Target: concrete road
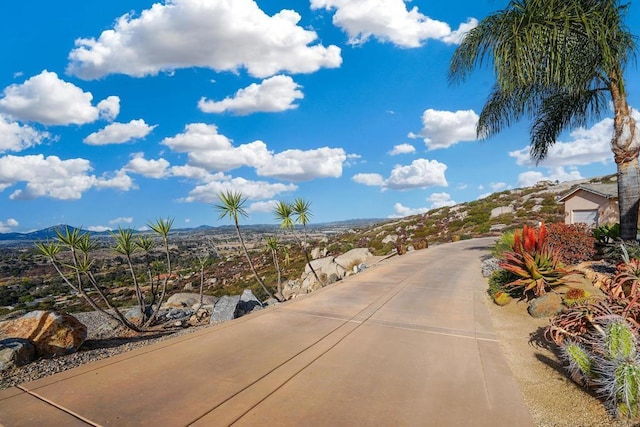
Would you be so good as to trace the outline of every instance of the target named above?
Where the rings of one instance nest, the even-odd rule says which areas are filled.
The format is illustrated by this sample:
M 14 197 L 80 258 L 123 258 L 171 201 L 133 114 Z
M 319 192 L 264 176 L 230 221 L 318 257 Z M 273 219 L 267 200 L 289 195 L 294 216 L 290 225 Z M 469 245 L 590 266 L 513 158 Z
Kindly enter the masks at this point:
M 532 420 L 493 332 L 485 295 L 486 282 L 480 274 L 481 257 L 487 254 L 490 240 L 482 239 L 442 245 L 390 259 L 361 273 L 302 298 L 230 322 L 87 365 L 0 392 L 0 423 L 7 426 L 139 425 L 160 426 L 488 426 L 531 426 Z

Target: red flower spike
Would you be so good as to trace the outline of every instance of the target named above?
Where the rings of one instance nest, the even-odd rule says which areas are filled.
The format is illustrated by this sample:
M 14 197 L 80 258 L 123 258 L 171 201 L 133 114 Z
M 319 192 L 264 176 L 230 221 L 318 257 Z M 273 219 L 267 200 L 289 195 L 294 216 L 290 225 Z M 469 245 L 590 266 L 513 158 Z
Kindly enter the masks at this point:
M 541 222 L 540 229 L 538 234 L 537 245 L 537 250 L 540 251 L 542 250 L 544 245 L 545 245 L 546 237 L 547 234 L 546 229 L 544 222 Z

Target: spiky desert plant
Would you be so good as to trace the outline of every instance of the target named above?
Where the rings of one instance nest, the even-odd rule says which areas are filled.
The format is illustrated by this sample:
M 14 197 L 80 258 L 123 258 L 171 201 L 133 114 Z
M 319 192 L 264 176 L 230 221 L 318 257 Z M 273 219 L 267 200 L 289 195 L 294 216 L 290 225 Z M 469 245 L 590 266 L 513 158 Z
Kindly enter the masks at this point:
M 522 235 L 517 229 L 514 233 L 514 242 L 511 251 L 503 252 L 503 261 L 499 264 L 502 268 L 515 274 L 520 279 L 507 283 L 506 287 L 522 288 L 525 296 L 530 290 L 536 296 L 540 296 L 552 288 L 567 283 L 563 278 L 568 272 L 562 268 L 559 257 L 546 243 L 546 229 L 543 222 L 537 233 L 534 227 L 523 226 Z
M 586 343 L 582 343 L 572 340 L 568 340 L 561 346 L 562 350 L 561 355 L 568 363 L 568 369 L 572 377 L 586 386 L 594 388 L 604 401 L 613 415 L 629 418 L 635 418 L 639 415 L 640 397 L 640 357 L 638 353 L 637 331 L 622 317 L 613 315 L 606 318 L 601 318 L 596 329 L 590 334 Z

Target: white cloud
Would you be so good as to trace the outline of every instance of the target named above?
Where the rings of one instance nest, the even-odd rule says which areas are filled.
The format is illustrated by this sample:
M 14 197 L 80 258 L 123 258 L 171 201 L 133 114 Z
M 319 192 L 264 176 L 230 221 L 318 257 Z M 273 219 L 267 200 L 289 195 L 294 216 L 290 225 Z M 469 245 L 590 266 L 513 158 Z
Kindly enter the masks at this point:
M 293 184 L 270 183 L 261 181 L 250 181 L 240 177 L 232 178 L 228 176 L 224 176 L 223 178 L 200 185 L 196 186 L 183 201 L 188 202 L 219 203 L 217 195 L 226 191 L 239 191 L 250 200 L 257 200 L 270 199 L 281 193 L 295 191 L 298 187 Z
M 445 177 L 446 165 L 435 160 L 420 159 L 416 159 L 409 165 L 404 166 L 400 165 L 396 165 L 392 171 L 389 178 L 385 181 L 385 187 L 396 190 L 405 190 L 417 188 L 425 188 L 435 186 L 447 186 L 448 184 Z
M 503 190 L 507 188 L 508 186 L 507 184 L 503 182 L 499 182 L 495 183 L 492 182 L 490 185 L 492 190 L 495 192 L 498 192 Z
M 393 156 L 394 156 L 402 154 L 408 154 L 415 153 L 416 151 L 415 147 L 410 144 L 404 143 L 394 146 L 394 148 L 388 153 Z
M 157 125 L 150 126 L 146 124 L 144 120 L 140 119 L 141 120 L 133 120 L 128 123 L 113 123 L 108 125 L 104 128 L 97 132 L 92 133 L 85 138 L 84 142 L 90 145 L 97 145 L 118 144 L 125 143 L 133 139 L 138 139 L 146 137 Z
M 22 125 L 1 114 L 0 115 L 0 153 L 9 151 L 18 152 L 40 144 L 47 139 L 52 139 L 51 135 L 47 132 L 41 132 L 27 125 Z
M 394 213 L 388 217 L 393 218 L 399 218 L 426 213 L 430 208 L 411 208 L 403 206 L 401 203 L 396 203 L 394 206 Z
M 111 227 L 103 226 L 90 226 L 86 228 L 89 230 L 87 231 L 97 232 L 101 233 L 99 232 L 111 231 L 112 229 Z
M 449 147 L 463 141 L 473 141 L 477 140 L 476 133 L 476 127 L 479 117 L 473 110 L 442 111 L 431 109 L 426 109 L 422 116 L 423 128 L 418 134 L 410 133 L 409 138 L 423 138 L 425 143 L 429 150 L 431 150 Z
M 607 118 L 597 123 L 589 129 L 579 128 L 570 133 L 570 140 L 566 142 L 559 141 L 549 147 L 548 153 L 546 158 L 538 164 L 538 166 L 552 168 L 567 166 L 587 165 L 593 163 L 607 163 L 613 161 L 613 155 L 611 149 L 610 143 L 613 132 L 613 119 Z M 536 164 L 530 157 L 529 147 L 525 147 L 520 150 L 510 152 L 509 156 L 515 158 L 518 165 L 523 166 L 532 166 Z
M 109 224 L 113 225 L 116 224 L 122 224 L 120 223 L 131 224 L 133 221 L 133 217 L 119 217 L 109 221 Z
M 19 225 L 18 221 L 12 218 L 10 218 L 5 221 L 6 222 L 0 221 L 0 233 L 7 233 L 11 232 L 11 230 Z
M 168 161 L 162 158 L 155 160 L 146 160 L 143 153 L 135 153 L 133 157 L 125 167 L 125 171 L 131 172 L 152 178 L 161 178 L 167 176 L 168 170 L 170 165 Z
M 220 113 L 228 111 L 241 115 L 245 115 L 258 112 L 280 112 L 297 108 L 295 101 L 304 97 L 303 93 L 299 90 L 300 86 L 294 82 L 291 77 L 283 75 L 278 75 L 265 80 L 260 84 L 253 84 L 236 92 L 235 96 L 231 98 L 228 97 L 221 101 L 211 101 L 204 98 L 200 99 L 198 106 L 200 110 L 206 113 Z
M 435 209 L 447 206 L 452 206 L 456 205 L 456 201 L 452 200 L 450 194 L 444 192 L 439 193 L 434 193 L 428 197 L 427 197 L 426 201 L 431 203 L 430 209 Z
M 177 152 L 188 152 L 188 165 L 213 171 L 227 171 L 244 166 L 253 167 L 258 175 L 296 181 L 303 181 L 317 178 L 338 177 L 342 175 L 343 164 L 347 160 L 347 156 L 343 149 L 324 147 L 305 151 L 299 150 L 288 150 L 275 154 L 269 150 L 264 142 L 260 141 L 234 146 L 231 141 L 223 135 L 219 134 L 216 126 L 202 123 L 193 123 L 185 126 L 185 131 L 173 137 L 166 138 L 161 142 Z
M 369 186 L 384 186 L 385 180 L 383 176 L 379 174 L 375 173 L 361 173 L 353 176 L 352 180 L 357 183 Z
M 383 189 L 406 190 L 420 188 L 426 188 L 434 186 L 448 186 L 445 176 L 446 165 L 435 160 L 421 159 L 416 159 L 409 165 L 396 165 L 391 172 L 389 178 L 385 179 L 380 175 L 375 173 L 365 173 L 357 174 L 351 179 L 355 182 L 370 186 L 379 186 Z
M 311 0 L 312 9 L 336 10 L 332 20 L 335 25 L 347 32 L 351 43 L 356 45 L 365 43 L 369 38 L 374 37 L 381 41 L 387 41 L 402 47 L 420 47 L 427 39 L 439 39 L 447 43 L 458 43 L 462 35 L 478 24 L 476 20 L 470 19 L 457 30 L 453 32 L 448 24 L 430 18 L 420 13 L 417 7 L 408 10 L 404 0 Z
M 137 17 L 131 14 L 120 17 L 113 28 L 102 32 L 99 38 L 76 39 L 76 48 L 70 52 L 67 72 L 84 79 L 97 79 L 108 74 L 119 73 L 139 77 L 182 68 L 206 67 L 219 71 L 235 71 L 245 67 L 249 74 L 258 77 L 268 77 L 282 71 L 293 73 L 307 73 L 314 72 L 323 67 L 339 67 L 342 61 L 340 48 L 333 45 L 326 47 L 317 42 L 317 33 L 298 26 L 301 16 L 293 10 L 283 10 L 272 16 L 266 15 L 253 0 L 215 1 L 189 0 L 171 0 L 164 4 L 156 3 Z
M 463 23 L 459 25 L 458 29 L 452 32 L 448 35 L 441 38 L 442 41 L 448 44 L 460 44 L 462 40 L 466 35 L 467 33 L 478 25 L 478 20 L 474 18 L 468 18 L 467 22 Z
M 249 213 L 258 212 L 269 213 L 273 213 L 279 201 L 273 200 L 268 201 L 262 201 L 253 203 L 247 208 L 247 212 Z
M 345 151 L 341 148 L 337 148 L 321 147 L 321 148 L 303 151 L 295 149 L 285 151 L 271 156 L 269 160 L 256 168 L 258 175 L 277 178 L 297 182 L 311 180 L 317 178 L 338 178 L 342 175 L 343 165 L 347 158 Z
M 120 109 L 120 98 L 116 96 L 110 96 L 105 99 L 101 101 L 96 105 L 99 111 L 99 117 L 104 120 L 109 121 L 113 121 L 119 115 Z
M 22 182 L 26 183 L 25 188 L 16 190 L 8 197 L 13 200 L 24 199 L 31 199 L 44 196 L 56 199 L 65 200 L 81 199 L 82 193 L 93 188 L 99 189 L 108 188 L 126 191 L 134 187 L 132 180 L 122 170 L 112 177 L 104 175 L 100 177 L 88 174 L 92 169 L 89 161 L 81 158 L 62 160 L 56 156 L 45 157 L 41 154 L 21 157 L 15 156 L 8 156 L 0 157 L 0 192 Z
M 557 167 L 549 170 L 549 172 L 546 176 L 543 172 L 537 171 L 529 171 L 519 174 L 518 187 L 527 187 L 535 185 L 538 181 L 560 181 L 560 182 L 584 179 L 577 170 L 566 171 L 564 167 Z
M 102 102 L 100 107 L 95 107 L 91 104 L 93 97 L 92 93 L 86 92 L 74 85 L 59 79 L 56 73 L 44 70 L 40 74 L 30 78 L 20 85 L 16 84 L 6 87 L 3 92 L 4 97 L 0 99 L 0 110 L 14 119 L 27 122 L 36 122 L 48 125 L 64 125 L 75 124 L 79 125 L 94 122 L 99 118 L 100 114 L 109 111 L 112 116 L 114 112 L 115 99 L 120 99 L 113 96 Z

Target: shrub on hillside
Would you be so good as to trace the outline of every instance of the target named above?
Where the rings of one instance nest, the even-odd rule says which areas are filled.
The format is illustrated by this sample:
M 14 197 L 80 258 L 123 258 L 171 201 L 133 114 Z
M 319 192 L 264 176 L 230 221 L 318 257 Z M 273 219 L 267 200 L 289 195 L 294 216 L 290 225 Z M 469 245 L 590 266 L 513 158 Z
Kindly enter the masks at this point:
M 547 226 L 547 240 L 549 245 L 555 252 L 559 254 L 561 262 L 566 265 L 571 265 L 592 259 L 596 252 L 595 245 L 595 240 L 591 231 L 586 224 L 574 224 L 554 223 Z

